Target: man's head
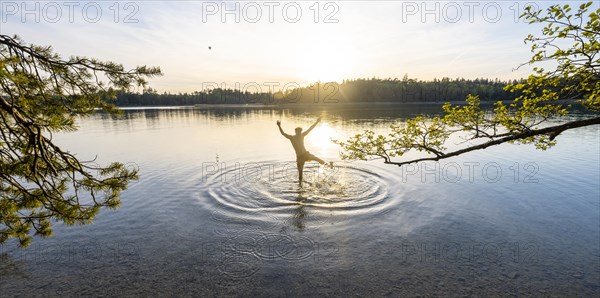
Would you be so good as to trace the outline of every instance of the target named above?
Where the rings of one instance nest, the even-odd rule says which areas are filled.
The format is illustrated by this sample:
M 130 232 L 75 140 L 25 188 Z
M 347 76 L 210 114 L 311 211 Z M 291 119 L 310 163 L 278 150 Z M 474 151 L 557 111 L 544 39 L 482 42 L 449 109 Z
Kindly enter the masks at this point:
M 302 132 L 302 128 L 300 127 L 296 127 L 298 128 L 295 128 L 296 135 L 300 135 Z

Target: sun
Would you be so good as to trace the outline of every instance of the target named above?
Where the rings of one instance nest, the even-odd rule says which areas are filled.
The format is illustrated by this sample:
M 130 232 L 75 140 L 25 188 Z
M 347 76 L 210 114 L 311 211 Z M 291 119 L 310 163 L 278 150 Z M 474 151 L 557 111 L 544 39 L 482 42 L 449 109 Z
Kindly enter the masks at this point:
M 301 59 L 302 67 L 302 78 L 310 82 L 315 82 L 319 81 L 324 82 L 340 82 L 344 79 L 350 77 L 353 66 L 353 55 L 351 50 L 329 45 L 328 47 L 320 47 L 310 48 L 305 50 Z

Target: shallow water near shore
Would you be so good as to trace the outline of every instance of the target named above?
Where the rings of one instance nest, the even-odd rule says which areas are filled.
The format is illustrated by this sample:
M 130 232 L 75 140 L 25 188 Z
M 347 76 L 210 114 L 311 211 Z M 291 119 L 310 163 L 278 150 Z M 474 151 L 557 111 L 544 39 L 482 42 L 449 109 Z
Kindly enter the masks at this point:
M 122 195 L 122 206 L 116 210 L 102 210 L 93 224 L 82 226 L 55 224 L 53 238 L 34 238 L 30 248 L 20 249 L 13 240 L 0 247 L 0 296 L 151 295 L 259 295 L 263 296 L 308 295 L 414 296 L 419 295 L 518 295 L 596 296 L 600 295 L 600 131 L 597 125 L 566 131 L 557 138 L 558 145 L 547 151 L 536 151 L 532 146 L 502 145 L 435 163 L 422 163 L 400 168 L 377 161 L 353 162 L 339 160 L 339 148 L 329 138 L 342 139 L 366 129 L 381 130 L 412 115 L 439 113 L 440 107 L 431 105 L 333 109 L 328 110 L 211 108 L 127 109 L 122 119 L 100 114 L 79 120 L 79 131 L 53 136 L 57 143 L 86 160 L 97 156 L 100 164 L 116 160 L 140 167 L 140 180 L 133 182 Z M 298 185 L 293 150 L 288 140 L 280 136 L 274 121 L 282 119 L 283 129 L 291 133 L 296 126 L 308 127 L 320 115 L 324 121 L 305 139 L 309 152 L 334 164 L 333 169 L 312 163 L 305 168 L 306 185 Z

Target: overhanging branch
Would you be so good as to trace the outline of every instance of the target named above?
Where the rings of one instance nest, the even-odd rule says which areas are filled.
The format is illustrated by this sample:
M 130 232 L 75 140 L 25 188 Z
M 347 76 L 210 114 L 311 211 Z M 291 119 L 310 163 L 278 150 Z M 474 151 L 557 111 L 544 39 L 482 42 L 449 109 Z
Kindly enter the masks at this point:
M 439 161 L 439 160 L 453 157 L 473 151 L 484 149 L 492 146 L 501 144 L 516 140 L 523 139 L 540 135 L 548 135 L 551 141 L 552 140 L 561 133 L 566 130 L 592 125 L 596 125 L 600 124 L 600 117 L 586 119 L 573 121 L 564 124 L 517 133 L 501 138 L 493 140 L 477 145 L 465 148 L 433 157 L 422 158 L 399 162 L 390 161 L 390 160 L 385 161 L 386 164 L 393 164 L 398 166 L 425 161 Z

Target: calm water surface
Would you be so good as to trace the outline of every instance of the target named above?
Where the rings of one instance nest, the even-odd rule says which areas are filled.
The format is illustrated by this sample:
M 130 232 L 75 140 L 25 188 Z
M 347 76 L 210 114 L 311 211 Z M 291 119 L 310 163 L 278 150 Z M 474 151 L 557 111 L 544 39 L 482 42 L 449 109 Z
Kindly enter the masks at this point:
M 381 107 L 305 111 L 290 109 L 237 109 L 213 108 L 129 109 L 120 120 L 103 114 L 80 120 L 78 132 L 56 135 L 55 140 L 85 160 L 98 156 L 98 163 L 119 160 L 140 168 L 140 177 L 122 196 L 122 208 L 102 211 L 91 226 L 55 226 L 55 235 L 49 239 L 35 238 L 31 247 L 21 250 L 12 241 L 0 248 L 0 296 L 113 295 L 324 295 L 398 296 L 403 295 L 504 295 L 599 296 L 600 290 L 600 134 L 597 125 L 568 131 L 559 136 L 557 146 L 547 151 L 537 151 L 530 146 L 505 145 L 436 163 L 426 163 L 400 168 L 379 162 L 340 162 L 339 149 L 329 139 L 350 136 L 367 128 L 383 131 L 391 124 L 418 113 L 432 114 L 440 111 L 436 106 Z M 296 181 L 295 157 L 290 142 L 279 135 L 274 121 L 281 119 L 285 130 L 291 133 L 296 126 L 308 127 L 320 114 L 325 119 L 306 139 L 307 148 L 318 157 L 336 162 L 333 170 L 309 164 L 304 175 L 310 183 L 301 188 Z

